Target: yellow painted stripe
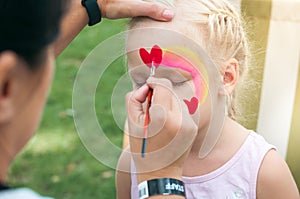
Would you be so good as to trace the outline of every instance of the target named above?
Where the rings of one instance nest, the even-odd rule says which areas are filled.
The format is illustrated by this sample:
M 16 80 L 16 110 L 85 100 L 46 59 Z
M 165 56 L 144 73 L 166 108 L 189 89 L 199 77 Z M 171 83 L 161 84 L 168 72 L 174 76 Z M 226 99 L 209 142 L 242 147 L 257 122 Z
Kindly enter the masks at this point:
M 294 110 L 292 118 L 292 122 L 290 136 L 287 155 L 287 162 L 292 172 L 298 186 L 299 191 L 300 189 L 300 153 L 299 149 L 300 143 L 300 121 L 299 123 L 300 117 L 300 71 L 298 74 L 298 78 L 296 95 L 295 99 Z M 299 53 L 299 72 L 300 70 L 300 51 Z
M 247 86 L 247 80 L 245 84 L 246 88 L 245 93 L 241 92 L 241 96 L 248 96 L 245 98 L 242 97 L 239 101 L 239 105 L 242 113 L 242 115 L 239 121 L 242 124 L 247 128 L 256 130 L 260 99 L 261 88 L 261 84 L 263 77 L 264 65 L 265 61 L 267 44 L 268 38 L 270 21 L 272 5 L 272 0 L 242 0 L 241 5 L 242 15 L 246 17 L 246 24 L 248 29 L 249 35 L 248 34 L 251 47 L 252 55 L 252 60 L 249 67 L 249 75 L 246 80 L 248 79 L 252 79 L 256 81 Z

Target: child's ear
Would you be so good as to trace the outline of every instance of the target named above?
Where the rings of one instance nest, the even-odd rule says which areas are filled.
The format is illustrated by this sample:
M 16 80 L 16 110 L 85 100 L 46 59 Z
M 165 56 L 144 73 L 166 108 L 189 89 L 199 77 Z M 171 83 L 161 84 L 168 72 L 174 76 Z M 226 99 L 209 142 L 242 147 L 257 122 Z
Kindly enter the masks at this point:
M 12 100 L 11 89 L 11 84 L 13 76 L 13 72 L 15 68 L 18 61 L 18 56 L 14 53 L 10 51 L 5 51 L 0 53 L 0 124 L 6 123 L 7 122 L 12 119 L 14 111 L 13 98 Z
M 237 60 L 233 58 L 232 58 L 225 62 L 225 69 L 224 69 L 222 74 L 223 88 L 224 89 L 223 91 L 225 95 L 229 95 L 232 93 L 236 86 L 239 78 L 239 65 Z

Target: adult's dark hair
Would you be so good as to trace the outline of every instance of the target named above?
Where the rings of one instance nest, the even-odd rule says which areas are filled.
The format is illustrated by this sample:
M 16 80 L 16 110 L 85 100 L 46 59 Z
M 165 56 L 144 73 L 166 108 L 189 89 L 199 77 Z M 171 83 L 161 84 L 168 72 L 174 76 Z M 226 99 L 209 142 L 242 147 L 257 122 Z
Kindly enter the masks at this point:
M 45 47 L 55 40 L 58 35 L 59 31 L 60 20 L 65 10 L 66 4 L 66 0 L 0 0 L 0 52 L 7 50 L 12 50 L 25 59 L 30 67 L 35 68 L 45 57 Z

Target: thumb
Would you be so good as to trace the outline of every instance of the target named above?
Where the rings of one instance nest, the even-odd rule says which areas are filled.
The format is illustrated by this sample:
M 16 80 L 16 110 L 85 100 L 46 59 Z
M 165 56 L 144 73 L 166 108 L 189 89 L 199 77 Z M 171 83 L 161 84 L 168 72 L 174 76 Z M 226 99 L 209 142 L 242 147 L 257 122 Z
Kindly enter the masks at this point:
M 127 107 L 127 111 L 128 119 L 135 123 L 141 123 L 142 125 L 144 115 L 143 104 L 145 102 L 149 88 L 146 84 L 145 85 L 138 89 L 134 91 L 127 94 L 126 97 Z

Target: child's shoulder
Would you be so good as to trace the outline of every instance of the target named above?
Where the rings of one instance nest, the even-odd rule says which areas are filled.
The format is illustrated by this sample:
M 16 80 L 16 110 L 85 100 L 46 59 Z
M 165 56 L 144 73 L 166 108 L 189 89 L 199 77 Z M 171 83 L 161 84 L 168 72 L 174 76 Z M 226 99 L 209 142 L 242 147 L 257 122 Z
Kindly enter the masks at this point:
M 270 150 L 272 149 L 276 150 L 276 147 L 273 145 L 267 142 L 262 135 L 251 130 L 249 130 L 249 134 L 245 143 L 246 145 L 246 142 L 250 142 L 252 147 L 256 147 L 258 151 L 264 151 L 261 153 L 266 153 Z
M 220 145 L 219 151 L 228 151 L 227 155 L 229 159 L 232 157 L 240 155 L 246 156 L 249 155 L 251 159 L 255 157 L 259 164 L 268 151 L 272 149 L 276 149 L 276 147 L 270 144 L 260 135 L 254 131 L 246 128 L 237 122 L 230 119 L 228 119 L 225 124 L 224 129 L 219 142 L 224 144 Z M 227 154 L 221 153 L 222 157 Z
M 255 151 L 262 154 L 258 172 L 257 179 L 256 194 L 256 198 L 262 199 L 267 198 L 282 198 L 299 199 L 299 193 L 296 185 L 293 179 L 292 175 L 286 162 L 276 150 L 276 147 L 268 143 L 262 136 L 255 132 L 251 130 L 248 140 L 251 140 L 252 146 L 250 150 Z M 255 153 L 251 155 L 256 155 Z
M 267 152 L 263 160 L 259 170 L 257 182 L 257 198 L 262 199 L 266 198 L 270 198 L 277 199 L 282 198 L 299 199 L 299 193 L 296 184 L 288 167 L 285 161 L 279 154 L 276 150 L 272 149 Z

